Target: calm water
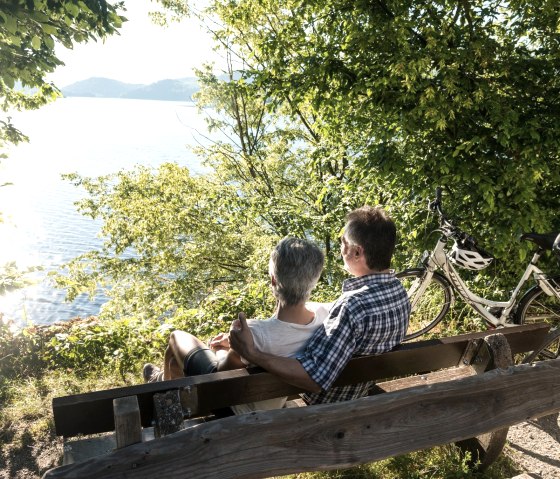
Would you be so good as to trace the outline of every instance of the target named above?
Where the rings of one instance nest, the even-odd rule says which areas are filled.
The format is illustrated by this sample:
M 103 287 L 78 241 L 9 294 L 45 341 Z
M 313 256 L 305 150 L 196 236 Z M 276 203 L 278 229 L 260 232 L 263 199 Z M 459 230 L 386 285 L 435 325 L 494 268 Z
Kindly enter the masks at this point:
M 174 162 L 188 167 L 194 173 L 203 171 L 199 162 L 188 146 L 204 142 L 205 129 L 203 120 L 190 103 L 114 99 L 66 98 L 39 110 L 12 114 L 14 124 L 30 137 L 30 143 L 13 148 L 8 159 L 0 164 L 0 184 L 11 181 L 13 185 L 0 188 L 0 209 L 4 217 L 4 223 L 0 225 L 0 265 L 14 260 L 20 268 L 39 265 L 45 267 L 44 271 L 32 274 L 34 285 L 0 296 L 0 312 L 22 324 L 29 321 L 40 324 L 97 314 L 105 298 L 98 298 L 92 303 L 85 295 L 72 303 L 64 303 L 65 292 L 52 287 L 46 274 L 73 257 L 99 246 L 99 223 L 79 215 L 73 203 L 83 196 L 83 192 L 60 178 L 62 173 L 75 172 L 89 176 L 96 176 L 131 168 L 138 164 L 155 167 L 165 162 Z

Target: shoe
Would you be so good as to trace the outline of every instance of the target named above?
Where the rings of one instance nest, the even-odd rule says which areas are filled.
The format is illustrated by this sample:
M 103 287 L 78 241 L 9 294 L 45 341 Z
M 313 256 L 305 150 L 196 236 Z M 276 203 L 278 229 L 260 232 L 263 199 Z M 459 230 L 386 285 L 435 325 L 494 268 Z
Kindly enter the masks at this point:
M 145 383 L 151 383 L 156 382 L 163 381 L 163 376 L 164 372 L 158 367 L 150 363 L 146 363 L 143 368 L 143 377 Z

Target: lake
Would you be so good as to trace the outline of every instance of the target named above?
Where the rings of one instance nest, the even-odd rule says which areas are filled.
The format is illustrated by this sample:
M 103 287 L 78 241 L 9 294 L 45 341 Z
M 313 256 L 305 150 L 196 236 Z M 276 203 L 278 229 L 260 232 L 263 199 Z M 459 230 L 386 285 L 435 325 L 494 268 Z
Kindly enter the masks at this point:
M 0 184 L 11 182 L 10 186 L 0 187 L 0 211 L 5 222 L 0 223 L 0 265 L 14 261 L 21 268 L 43 266 L 44 270 L 30 275 L 35 284 L 0 296 L 0 313 L 19 324 L 31 323 L 44 324 L 97 314 L 106 297 L 97 298 L 91 303 L 86 295 L 71 303 L 65 303 L 65 292 L 52 287 L 47 274 L 75 256 L 98 247 L 101 243 L 98 237 L 100 223 L 80 215 L 73 204 L 85 194 L 61 178 L 61 174 L 73 172 L 88 176 L 97 176 L 132 168 L 136 165 L 156 167 L 165 162 L 173 162 L 188 167 L 192 173 L 200 173 L 204 171 L 197 157 L 190 151 L 189 146 L 206 142 L 207 133 L 203 118 L 192 103 L 140 100 L 93 98 L 64 98 L 35 111 L 15 112 L 11 114 L 13 123 L 30 138 L 30 142 L 10 149 L 8 158 L 0 166 Z

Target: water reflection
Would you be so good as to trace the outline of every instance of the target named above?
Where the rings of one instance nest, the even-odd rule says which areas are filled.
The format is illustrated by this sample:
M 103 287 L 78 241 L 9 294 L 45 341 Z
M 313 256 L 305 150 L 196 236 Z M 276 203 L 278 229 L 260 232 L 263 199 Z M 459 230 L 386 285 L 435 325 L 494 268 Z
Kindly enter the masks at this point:
M 4 223 L 0 223 L 0 265 L 14 260 L 20 268 L 42 265 L 44 270 L 31 275 L 34 285 L 0 296 L 0 311 L 20 324 L 29 321 L 42 324 L 98 313 L 105 298 L 98 298 L 93 304 L 85 296 L 70 304 L 64 304 L 64 292 L 52 288 L 46 274 L 69 259 L 99 246 L 99 223 L 78 214 L 73 203 L 82 197 L 83 193 L 61 179 L 61 174 L 76 171 L 85 176 L 96 176 L 131 168 L 137 164 L 155 167 L 165 162 L 172 161 L 187 166 L 194 172 L 202 171 L 197 159 L 188 149 L 188 145 L 202 140 L 197 132 L 205 133 L 204 123 L 191 105 L 184 103 L 134 100 L 80 98 L 70 98 L 60 100 L 40 110 L 13 114 L 13 123 L 32 139 L 30 143 L 11 148 L 9 159 L 0 164 L 0 184 L 10 181 L 13 185 L 0 188 L 0 210 L 3 214 Z

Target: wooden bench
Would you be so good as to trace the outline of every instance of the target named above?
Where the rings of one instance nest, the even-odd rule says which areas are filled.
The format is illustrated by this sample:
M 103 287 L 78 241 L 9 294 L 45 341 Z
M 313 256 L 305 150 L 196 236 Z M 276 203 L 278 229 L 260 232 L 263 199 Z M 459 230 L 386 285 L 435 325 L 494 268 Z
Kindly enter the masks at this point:
M 353 358 L 337 380 L 336 385 L 352 384 L 369 380 L 377 381 L 373 396 L 349 402 L 258 412 L 211 421 L 180 430 L 183 417 L 189 419 L 205 417 L 218 408 L 303 392 L 268 373 L 256 370 L 239 370 L 69 396 L 53 399 L 56 434 L 68 438 L 78 435 L 115 431 L 114 452 L 53 469 L 45 474 L 44 478 L 79 477 L 83 478 L 136 477 L 187 477 L 229 477 L 260 477 L 304 471 L 347 467 L 445 443 L 457 442 L 475 452 L 486 467 L 498 456 L 505 442 L 508 427 L 529 417 L 547 414 L 560 410 L 560 360 L 500 369 L 511 365 L 511 356 L 536 349 L 542 342 L 548 330 L 547 325 L 529 325 L 500 329 L 498 336 L 492 331 L 405 344 L 383 355 Z M 142 442 L 142 429 L 153 425 L 160 437 Z M 66 462 L 70 462 L 70 450 L 81 441 L 66 445 Z

